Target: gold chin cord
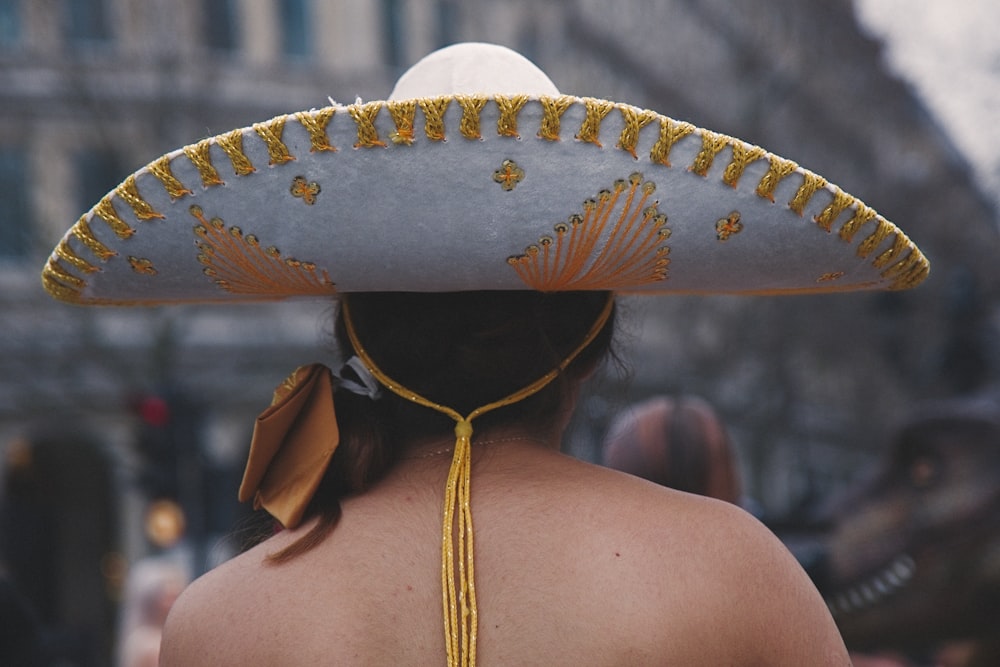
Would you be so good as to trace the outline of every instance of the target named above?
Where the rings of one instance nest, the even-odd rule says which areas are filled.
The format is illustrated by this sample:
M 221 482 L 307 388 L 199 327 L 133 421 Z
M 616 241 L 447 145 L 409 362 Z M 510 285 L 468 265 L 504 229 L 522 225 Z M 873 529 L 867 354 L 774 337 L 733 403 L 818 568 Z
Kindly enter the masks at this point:
M 456 444 L 446 484 L 442 536 L 442 595 L 447 663 L 448 667 L 475 667 L 478 615 L 476 600 L 473 551 L 474 545 L 470 489 L 472 420 L 495 409 L 518 402 L 538 392 L 550 383 L 592 342 L 608 321 L 614 305 L 614 296 L 610 294 L 606 304 L 583 340 L 561 363 L 536 381 L 504 398 L 475 409 L 464 417 L 453 409 L 430 401 L 390 378 L 374 363 L 360 342 L 351 318 L 348 298 L 341 298 L 341 311 L 346 330 L 355 352 L 375 378 L 391 391 L 405 399 L 447 415 L 455 421 Z

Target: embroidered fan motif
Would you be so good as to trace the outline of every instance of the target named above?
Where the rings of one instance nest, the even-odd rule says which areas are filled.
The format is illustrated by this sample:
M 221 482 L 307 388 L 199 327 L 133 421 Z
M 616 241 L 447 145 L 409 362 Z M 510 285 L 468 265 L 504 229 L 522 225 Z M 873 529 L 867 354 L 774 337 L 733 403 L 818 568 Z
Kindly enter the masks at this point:
M 670 235 L 666 215 L 658 211 L 658 201 L 649 201 L 655 190 L 655 184 L 636 171 L 626 180 L 617 180 L 611 190 L 602 190 L 597 197 L 583 202 L 583 214 L 574 214 L 566 221 L 554 225 L 555 237 L 545 236 L 526 248 L 523 254 L 509 257 L 508 262 L 529 287 L 541 291 L 599 289 L 625 289 L 667 279 L 670 247 L 662 244 Z
M 291 257 L 283 257 L 278 249 L 273 246 L 264 249 L 255 235 L 247 235 L 237 226 L 226 227 L 224 222 L 218 218 L 206 219 L 200 206 L 191 206 L 189 210 L 198 222 L 192 229 L 197 237 L 198 261 L 204 265 L 203 273 L 225 291 L 237 294 L 269 295 L 278 298 L 297 295 L 331 295 L 336 293 L 336 287 L 325 270 L 320 272 L 314 263 L 301 261 Z

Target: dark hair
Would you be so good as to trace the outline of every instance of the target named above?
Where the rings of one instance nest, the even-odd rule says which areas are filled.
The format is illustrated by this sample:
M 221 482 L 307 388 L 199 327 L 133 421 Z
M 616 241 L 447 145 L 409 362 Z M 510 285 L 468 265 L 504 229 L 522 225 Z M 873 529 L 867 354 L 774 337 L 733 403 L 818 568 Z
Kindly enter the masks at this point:
M 349 302 L 351 319 L 358 339 L 371 358 L 386 375 L 429 400 L 465 414 L 523 388 L 558 367 L 583 340 L 611 296 L 606 292 L 571 292 L 555 293 L 498 291 L 443 293 L 360 293 L 341 296 Z M 410 442 L 431 436 L 450 436 L 456 423 L 450 417 L 409 401 L 384 388 L 378 401 L 338 388 L 335 397 L 341 442 L 305 516 L 320 515 L 320 523 L 299 541 L 270 557 L 273 562 L 282 562 L 317 545 L 335 526 L 340 517 L 340 499 L 367 490 L 390 470 Z M 525 399 L 483 415 L 473 422 L 477 433 L 498 426 L 517 424 L 544 431 L 551 427 L 578 382 L 609 354 L 614 327 L 612 315 L 596 337 L 548 387 Z M 338 315 L 335 334 L 339 348 L 345 360 L 354 354 L 342 316 Z

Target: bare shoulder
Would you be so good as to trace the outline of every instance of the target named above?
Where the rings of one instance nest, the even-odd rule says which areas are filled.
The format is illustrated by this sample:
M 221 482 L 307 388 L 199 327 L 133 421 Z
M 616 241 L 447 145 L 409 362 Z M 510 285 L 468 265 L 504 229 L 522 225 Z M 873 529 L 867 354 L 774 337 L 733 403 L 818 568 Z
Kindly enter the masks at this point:
M 634 586 L 626 593 L 646 602 L 645 618 L 662 620 L 686 629 L 682 637 L 671 636 L 663 650 L 678 650 L 678 641 L 686 645 L 691 659 L 683 664 L 703 664 L 707 644 L 725 653 L 717 655 L 715 664 L 788 666 L 809 664 L 826 667 L 844 667 L 850 664 L 841 638 L 823 600 L 802 568 L 776 536 L 752 515 L 730 503 L 670 490 L 620 473 L 593 472 L 589 487 L 602 487 L 600 496 L 617 499 L 596 512 L 610 529 L 595 540 L 612 539 L 616 543 L 601 546 L 620 556 L 612 566 L 622 571 L 626 556 L 632 559 L 630 568 L 616 580 Z M 647 627 L 650 636 L 668 637 L 655 627 Z
M 252 592 L 257 573 L 263 567 L 259 555 L 251 551 L 228 561 L 201 576 L 185 589 L 172 607 L 164 628 L 160 659 L 160 667 L 251 664 L 247 651 L 258 651 L 246 641 L 248 636 L 253 638 L 254 610 L 258 605 L 248 605 L 248 595 Z

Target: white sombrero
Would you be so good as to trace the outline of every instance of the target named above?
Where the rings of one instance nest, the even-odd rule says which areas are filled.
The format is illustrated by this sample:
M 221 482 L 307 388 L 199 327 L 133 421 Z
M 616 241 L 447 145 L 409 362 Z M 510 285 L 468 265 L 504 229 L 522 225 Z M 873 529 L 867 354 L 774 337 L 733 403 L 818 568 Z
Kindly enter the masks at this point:
M 460 44 L 432 53 L 403 75 L 389 100 L 328 107 L 286 115 L 201 141 L 158 158 L 129 177 L 83 216 L 56 247 L 43 271 L 44 286 L 56 298 L 79 304 L 147 304 L 275 299 L 365 291 L 547 290 L 603 289 L 632 292 L 723 293 L 782 293 L 910 288 L 928 275 L 928 261 L 901 231 L 862 202 L 817 175 L 756 146 L 627 104 L 562 95 L 540 69 L 507 48 L 483 44 Z

